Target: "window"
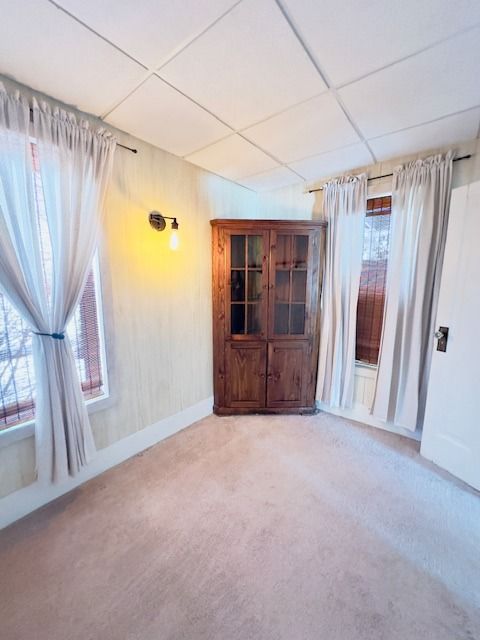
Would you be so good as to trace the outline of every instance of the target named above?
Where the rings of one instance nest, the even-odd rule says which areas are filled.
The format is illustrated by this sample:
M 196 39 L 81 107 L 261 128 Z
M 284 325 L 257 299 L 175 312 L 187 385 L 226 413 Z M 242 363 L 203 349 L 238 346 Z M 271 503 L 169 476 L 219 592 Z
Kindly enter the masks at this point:
M 34 418 L 35 412 L 35 377 L 33 365 L 32 342 L 32 333 L 7 299 L 0 292 L 0 430 L 16 425 Z M 100 308 L 98 294 L 99 279 L 98 274 L 98 262 L 96 258 L 87 279 L 83 296 L 67 329 L 67 333 L 71 343 L 85 399 L 92 399 L 104 395 L 104 365 L 102 335 L 100 324 Z M 50 291 L 52 256 L 43 196 L 43 191 L 36 150 L 36 146 L 33 142 L 31 146 L 33 160 L 37 218 L 41 249 L 43 270 L 47 291 Z
M 368 199 L 364 231 L 363 261 L 357 310 L 356 360 L 370 364 L 377 364 L 378 360 L 383 323 L 389 243 L 390 230 L 391 196 Z

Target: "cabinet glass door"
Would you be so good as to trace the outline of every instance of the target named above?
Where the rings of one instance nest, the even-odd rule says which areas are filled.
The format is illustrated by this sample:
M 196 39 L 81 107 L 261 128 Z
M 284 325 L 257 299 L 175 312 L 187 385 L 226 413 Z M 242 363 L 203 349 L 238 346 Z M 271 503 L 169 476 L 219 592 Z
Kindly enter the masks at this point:
M 232 336 L 264 336 L 266 323 L 266 309 L 267 305 L 266 294 L 268 286 L 267 260 L 266 251 L 268 232 L 255 233 L 231 233 L 229 239 L 230 259 L 227 290 L 228 322 L 229 331 Z
M 308 332 L 307 323 L 308 294 L 309 288 L 308 267 L 310 238 L 308 233 L 279 233 L 272 233 L 270 277 L 269 331 L 270 335 L 281 337 L 302 337 Z

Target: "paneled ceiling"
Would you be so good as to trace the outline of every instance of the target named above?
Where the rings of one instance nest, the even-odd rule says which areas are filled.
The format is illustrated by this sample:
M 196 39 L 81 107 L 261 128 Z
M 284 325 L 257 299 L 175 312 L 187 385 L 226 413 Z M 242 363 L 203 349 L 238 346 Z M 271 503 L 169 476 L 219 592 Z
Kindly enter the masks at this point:
M 213 172 L 255 190 L 271 189 L 344 172 L 362 165 L 474 138 L 480 133 L 480 0 L 219 0 L 0 0 L 0 72 L 54 97 L 100 117 L 108 123 Z

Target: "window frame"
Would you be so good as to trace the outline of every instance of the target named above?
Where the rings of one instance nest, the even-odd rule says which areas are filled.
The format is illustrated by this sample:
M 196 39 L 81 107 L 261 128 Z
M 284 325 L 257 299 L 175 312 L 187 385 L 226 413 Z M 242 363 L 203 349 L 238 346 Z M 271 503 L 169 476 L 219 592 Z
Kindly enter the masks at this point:
M 386 197 L 392 197 L 392 191 L 391 187 L 385 190 L 379 189 L 379 192 L 375 191 L 375 188 L 369 189 L 367 191 L 367 200 Z M 356 368 L 364 368 L 373 372 L 376 372 L 378 368 L 378 362 L 375 364 L 366 362 L 355 358 L 354 364 Z M 382 334 L 383 332 L 383 324 L 382 326 Z
M 103 290 L 100 263 L 100 251 L 97 250 L 93 259 L 92 268 L 94 274 L 95 288 L 95 296 L 97 309 L 98 329 L 100 348 L 100 358 L 102 374 L 102 383 L 103 392 L 101 395 L 91 398 L 85 400 L 85 402 L 89 415 L 107 408 L 112 404 L 107 363 L 107 351 L 105 338 Z M 6 447 L 16 442 L 30 437 L 35 436 L 35 418 L 33 418 L 0 430 L 0 448 Z

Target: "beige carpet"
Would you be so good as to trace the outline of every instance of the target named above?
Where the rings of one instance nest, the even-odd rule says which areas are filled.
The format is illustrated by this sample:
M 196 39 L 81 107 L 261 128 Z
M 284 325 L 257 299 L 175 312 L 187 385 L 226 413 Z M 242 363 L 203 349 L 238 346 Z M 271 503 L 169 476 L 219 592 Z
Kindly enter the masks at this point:
M 0 533 L 0 636 L 2 640 L 322 640 L 471 640 L 480 638 L 480 496 L 420 459 L 416 443 L 323 414 L 311 417 L 279 417 L 209 418 L 95 479 L 69 495 Z

